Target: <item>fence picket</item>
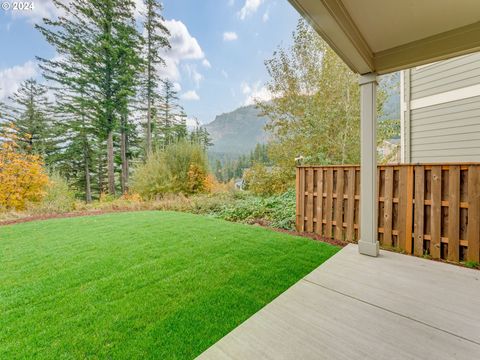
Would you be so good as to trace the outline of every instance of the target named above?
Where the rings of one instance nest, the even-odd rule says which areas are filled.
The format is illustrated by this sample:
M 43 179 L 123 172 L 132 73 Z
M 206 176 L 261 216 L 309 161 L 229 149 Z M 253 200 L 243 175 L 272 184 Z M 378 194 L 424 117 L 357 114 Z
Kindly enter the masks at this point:
M 413 251 L 412 246 L 412 240 L 413 218 L 413 199 L 414 193 L 413 195 L 414 189 L 414 166 L 409 166 L 407 170 L 406 195 L 407 200 L 406 207 L 406 211 L 405 218 L 406 216 L 405 227 L 405 250 L 407 254 L 412 254 Z
M 347 192 L 347 210 L 346 219 L 347 225 L 346 240 L 350 242 L 354 240 L 355 236 L 354 237 L 355 232 L 354 227 L 355 205 L 355 168 L 348 169 L 347 180 L 348 185 Z
M 450 166 L 449 173 L 449 194 L 448 198 L 449 206 L 448 220 L 449 218 L 448 231 L 448 255 L 447 259 L 450 261 L 457 262 L 459 261 L 459 237 L 460 215 L 460 167 L 458 166 Z
M 387 167 L 385 170 L 385 183 L 384 187 L 385 191 L 384 200 L 384 224 L 383 245 L 390 247 L 392 246 L 392 229 L 393 207 L 393 185 L 394 167 Z
M 468 198 L 469 202 L 468 215 L 468 225 L 467 230 L 468 244 L 467 261 L 479 262 L 480 258 L 480 170 L 479 166 L 472 166 L 469 168 L 468 179 Z
M 326 200 L 326 217 L 325 236 L 329 238 L 333 237 L 332 236 L 332 232 L 333 204 L 333 168 L 328 168 L 327 171 L 327 187 L 326 191 L 327 195 Z
M 435 259 L 439 259 L 441 255 L 441 218 L 442 182 L 441 175 L 442 177 L 442 171 L 441 166 L 433 166 L 431 172 L 431 217 L 431 226 L 430 255 Z
M 425 218 L 424 213 L 425 205 L 424 207 L 425 195 L 425 170 L 423 166 L 415 166 L 415 188 L 414 225 L 414 255 L 419 256 L 423 256 L 424 236 L 424 220 Z
M 318 171 L 317 176 L 317 215 L 316 222 L 317 226 L 316 229 L 316 233 L 320 235 L 323 235 L 323 192 L 324 188 L 323 173 L 324 173 L 322 168 L 321 167 Z
M 336 223 L 335 230 L 335 239 L 339 240 L 343 240 L 343 212 L 344 190 L 344 168 L 338 168 L 337 171 L 336 194 L 336 204 L 335 211 L 336 209 L 335 219 Z
M 314 184 L 313 180 L 314 170 L 312 169 L 307 169 L 306 176 L 307 194 L 306 215 L 307 219 L 306 224 L 306 231 L 309 232 L 313 232 L 313 198 Z

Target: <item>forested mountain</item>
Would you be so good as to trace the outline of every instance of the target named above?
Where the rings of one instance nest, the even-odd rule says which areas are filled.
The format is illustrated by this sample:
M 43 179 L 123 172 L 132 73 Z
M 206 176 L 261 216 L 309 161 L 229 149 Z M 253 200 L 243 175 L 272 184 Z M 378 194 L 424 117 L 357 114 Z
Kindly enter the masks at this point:
M 205 126 L 211 137 L 213 145 L 210 150 L 214 153 L 218 153 L 235 155 L 246 154 L 253 150 L 258 143 L 265 143 L 267 139 L 267 135 L 264 129 L 267 119 L 259 116 L 259 111 L 254 105 L 239 108 L 229 113 L 225 113 L 217 116 L 214 121 Z
M 217 116 L 214 121 L 205 126 L 212 139 L 213 145 L 210 149 L 214 156 L 221 155 L 235 158 L 241 154 L 247 154 L 254 149 L 257 143 L 261 144 L 266 143 L 268 136 L 264 129 L 267 119 L 266 117 L 259 117 L 259 110 L 253 105 L 239 108 L 231 112 L 222 114 Z M 385 120 L 396 119 L 400 119 L 400 81 L 399 72 L 380 77 L 380 85 L 386 90 L 387 98 L 384 105 L 383 113 L 380 119 Z

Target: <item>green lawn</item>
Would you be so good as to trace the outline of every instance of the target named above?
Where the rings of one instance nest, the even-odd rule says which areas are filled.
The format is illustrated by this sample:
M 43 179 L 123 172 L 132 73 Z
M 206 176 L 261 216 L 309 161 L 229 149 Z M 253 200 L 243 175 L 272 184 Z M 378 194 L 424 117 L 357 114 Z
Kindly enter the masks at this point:
M 135 212 L 43 221 L 0 227 L 0 359 L 81 359 L 85 358 L 112 359 L 183 359 L 194 358 L 293 284 L 339 250 L 332 246 L 259 228 L 189 214 L 168 212 Z

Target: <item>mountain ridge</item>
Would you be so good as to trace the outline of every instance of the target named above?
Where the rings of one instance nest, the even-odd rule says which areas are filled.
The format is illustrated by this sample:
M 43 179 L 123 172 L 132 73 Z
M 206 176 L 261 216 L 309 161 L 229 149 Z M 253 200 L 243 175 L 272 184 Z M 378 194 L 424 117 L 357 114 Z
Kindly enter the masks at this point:
M 268 140 L 268 136 L 264 128 L 268 119 L 264 116 L 260 116 L 260 110 L 254 105 L 240 107 L 232 111 L 217 115 L 213 121 L 204 126 L 209 133 L 212 139 L 213 145 L 210 149 L 209 153 L 221 154 L 230 157 L 234 157 L 248 153 L 255 148 L 257 143 L 265 144 Z M 380 80 L 380 86 L 388 93 L 383 108 L 383 113 L 379 120 L 400 119 L 400 72 L 388 75 L 382 76 Z
M 260 110 L 253 105 L 239 107 L 233 111 L 219 115 L 210 123 L 204 125 L 212 139 L 213 145 L 210 150 L 211 152 L 233 154 L 239 155 L 248 153 L 255 147 L 257 143 L 267 143 L 268 136 L 264 129 L 264 127 L 267 122 L 267 118 L 260 115 Z

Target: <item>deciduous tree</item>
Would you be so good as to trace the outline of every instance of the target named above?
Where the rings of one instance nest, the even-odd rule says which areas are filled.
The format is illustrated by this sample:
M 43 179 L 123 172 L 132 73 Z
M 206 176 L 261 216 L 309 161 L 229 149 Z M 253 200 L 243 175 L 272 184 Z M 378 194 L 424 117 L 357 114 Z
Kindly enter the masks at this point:
M 8 209 L 23 210 L 29 202 L 36 202 L 40 201 L 45 193 L 45 188 L 48 183 L 48 177 L 44 168 L 42 159 L 39 155 L 29 154 L 21 151 L 19 143 L 18 130 L 12 125 L 4 127 L 0 137 L 0 208 Z
M 294 174 L 295 158 L 302 155 L 307 163 L 322 164 L 358 164 L 360 159 L 360 106 L 358 76 L 349 69 L 335 53 L 305 21 L 300 20 L 293 35 L 293 45 L 288 48 L 279 48 L 265 64 L 270 77 L 267 87 L 272 96 L 272 100 L 268 102 L 258 102 L 257 105 L 269 119 L 266 129 L 272 134 L 272 140 L 269 146 L 271 159 L 293 178 Z M 385 94 L 380 88 L 378 99 L 378 111 L 380 114 Z M 380 131 L 379 141 L 388 134 Z M 384 125 L 379 123 L 380 128 Z

